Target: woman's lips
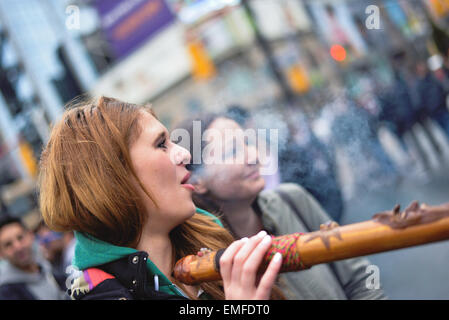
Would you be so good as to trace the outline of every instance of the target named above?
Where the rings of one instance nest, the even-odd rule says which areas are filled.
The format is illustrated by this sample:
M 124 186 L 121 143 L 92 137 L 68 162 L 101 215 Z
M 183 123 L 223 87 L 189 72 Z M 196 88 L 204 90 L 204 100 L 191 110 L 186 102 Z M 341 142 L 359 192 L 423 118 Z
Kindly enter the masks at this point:
M 191 184 L 186 183 L 190 178 L 191 174 L 189 171 L 185 176 L 181 182 L 181 186 L 182 186 L 193 191 L 195 191 L 195 187 Z
M 188 181 L 191 175 L 191 174 L 189 171 L 184 177 L 182 181 L 181 180 L 181 184 L 183 184 Z
M 246 176 L 245 178 L 248 179 L 255 179 L 259 177 L 260 177 L 260 175 L 259 170 L 255 170 L 257 171 L 254 171 Z

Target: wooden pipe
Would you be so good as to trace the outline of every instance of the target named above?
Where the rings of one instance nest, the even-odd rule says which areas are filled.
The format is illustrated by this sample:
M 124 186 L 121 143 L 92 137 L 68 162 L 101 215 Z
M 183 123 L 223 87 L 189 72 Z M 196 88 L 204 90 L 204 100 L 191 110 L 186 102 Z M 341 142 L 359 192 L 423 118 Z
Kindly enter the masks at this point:
M 367 255 L 425 244 L 449 239 L 449 203 L 438 206 L 420 205 L 415 201 L 401 213 L 398 205 L 393 210 L 375 214 L 371 220 L 339 227 L 335 222 L 321 226 L 319 231 L 273 237 L 271 247 L 266 254 L 258 271 L 263 273 L 275 252 L 281 252 L 283 256 L 283 263 L 280 272 L 287 272 L 304 270 L 318 264 Z M 174 277 L 185 284 L 192 285 L 198 284 L 203 282 L 220 280 L 219 260 L 225 249 L 215 251 L 205 250 L 196 255 L 189 255 L 179 260 L 176 264 L 174 270 Z

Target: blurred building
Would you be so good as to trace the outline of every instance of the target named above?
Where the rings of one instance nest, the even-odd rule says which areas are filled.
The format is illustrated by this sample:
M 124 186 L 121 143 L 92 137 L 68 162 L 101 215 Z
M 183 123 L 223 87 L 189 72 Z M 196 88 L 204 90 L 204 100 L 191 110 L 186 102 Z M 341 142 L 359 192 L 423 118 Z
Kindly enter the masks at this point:
M 253 109 L 271 107 L 281 110 L 291 103 L 313 115 L 331 100 L 335 90 L 358 82 L 359 70 L 373 67 L 380 81 L 386 83 L 391 80 L 390 51 L 398 47 L 408 49 L 412 59 L 422 57 L 435 48 L 428 44 L 431 31 L 424 9 L 429 10 L 433 19 L 443 28 L 448 26 L 449 8 L 440 0 L 227 0 L 0 0 L 0 184 L 6 185 L 17 180 L 33 181 L 37 171 L 36 165 L 42 146 L 47 140 L 51 123 L 59 119 L 67 102 L 81 94 L 92 96 L 106 95 L 134 103 L 151 103 L 162 122 L 169 127 L 188 115 L 207 110 L 219 111 L 234 103 Z M 377 22 L 368 19 L 378 12 L 380 26 L 373 29 Z M 292 93 L 295 100 L 285 99 Z
M 51 123 L 59 119 L 64 109 L 64 104 L 73 98 L 89 90 L 96 79 L 96 72 L 87 58 L 86 51 L 77 39 L 78 35 L 66 29 L 63 22 L 55 13 L 65 14 L 60 9 L 63 1 L 46 0 L 42 1 L 30 0 L 19 1 L 4 0 L 0 2 L 0 162 L 0 202 L 3 210 L 15 216 L 28 215 L 36 206 L 36 194 L 34 184 L 37 173 L 38 160 L 43 146 L 49 138 L 49 130 Z M 29 215 L 29 219 L 35 219 L 37 212 L 33 215 Z
M 273 74 L 273 64 L 281 71 L 280 75 L 297 98 L 302 108 L 314 112 L 323 105 L 323 93 L 333 86 L 344 86 L 346 82 L 361 65 L 376 65 L 381 77 L 387 77 L 389 70 L 389 53 L 398 47 L 407 48 L 416 58 L 428 49 L 427 38 L 430 32 L 424 11 L 425 7 L 434 11 L 431 3 L 420 0 L 403 1 L 399 0 L 347 0 L 341 1 L 311 0 L 217 0 L 187 1 L 179 0 L 99 1 L 77 1 L 88 5 L 96 11 L 98 15 L 92 15 L 98 28 L 82 37 L 92 57 L 100 67 L 101 76 L 92 91 L 93 96 L 103 94 L 138 103 L 151 102 L 166 126 L 192 113 L 208 109 L 219 110 L 231 104 L 238 103 L 255 108 L 263 105 L 284 106 L 283 85 Z M 368 29 L 369 6 L 379 7 L 380 28 Z M 121 40 L 118 34 L 131 30 L 136 34 L 135 38 Z M 260 43 L 257 33 L 262 35 L 269 48 L 269 56 Z M 249 3 L 253 16 L 248 15 L 243 3 Z M 150 27 L 146 25 L 151 18 L 156 23 Z M 445 13 L 441 10 L 440 21 L 444 22 Z M 166 15 L 167 7 L 171 10 L 174 16 Z M 159 9 L 151 11 L 152 6 Z

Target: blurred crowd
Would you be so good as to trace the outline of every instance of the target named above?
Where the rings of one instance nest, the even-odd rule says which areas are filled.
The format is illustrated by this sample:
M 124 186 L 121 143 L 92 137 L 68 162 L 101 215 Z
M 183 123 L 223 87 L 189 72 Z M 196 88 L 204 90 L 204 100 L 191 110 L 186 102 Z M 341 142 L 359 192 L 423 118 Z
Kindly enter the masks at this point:
M 310 116 L 301 108 L 294 106 L 287 106 L 284 111 L 260 109 L 251 114 L 242 106 L 230 106 L 227 113 L 247 127 L 266 127 L 268 121 L 270 127 L 280 130 L 278 174 L 266 177 L 268 190 L 274 188 L 280 183 L 291 182 L 299 184 L 308 190 L 321 204 L 335 221 L 339 221 L 344 211 L 345 197 L 349 197 L 381 188 L 385 186 L 394 186 L 400 183 L 406 175 L 421 174 L 425 175 L 432 169 L 428 148 L 418 136 L 419 131 L 423 133 L 441 165 L 445 160 L 445 150 L 435 133 L 439 131 L 449 139 L 449 111 L 448 107 L 449 79 L 448 57 L 434 56 L 415 60 L 410 58 L 405 50 L 392 51 L 389 57 L 391 74 L 389 81 L 383 81 L 374 66 L 360 65 L 352 75 L 357 79 L 346 82 L 346 88 L 338 88 L 329 94 L 329 99 L 318 115 Z M 391 151 L 381 139 L 380 130 L 387 130 L 396 141 L 400 149 Z M 339 166 L 339 153 L 345 158 L 353 178 L 352 181 L 342 179 Z M 356 193 L 344 195 L 343 184 L 351 184 Z M 400 153 L 404 161 L 398 161 L 393 153 Z

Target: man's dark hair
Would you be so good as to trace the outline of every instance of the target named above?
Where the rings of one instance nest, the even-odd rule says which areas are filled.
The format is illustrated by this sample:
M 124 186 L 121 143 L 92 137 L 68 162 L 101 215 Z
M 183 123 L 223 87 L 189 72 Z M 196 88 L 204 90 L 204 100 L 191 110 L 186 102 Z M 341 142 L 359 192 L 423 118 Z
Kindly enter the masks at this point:
M 18 223 L 20 225 L 26 230 L 28 230 L 28 229 L 20 218 L 14 217 L 7 215 L 2 215 L 4 216 L 0 216 L 0 232 L 2 228 L 6 226 L 14 223 Z

